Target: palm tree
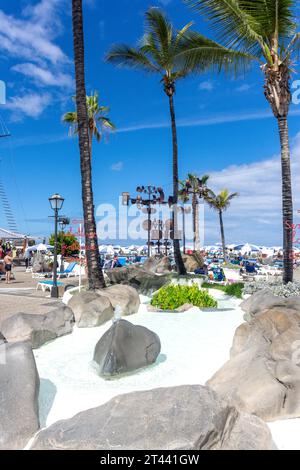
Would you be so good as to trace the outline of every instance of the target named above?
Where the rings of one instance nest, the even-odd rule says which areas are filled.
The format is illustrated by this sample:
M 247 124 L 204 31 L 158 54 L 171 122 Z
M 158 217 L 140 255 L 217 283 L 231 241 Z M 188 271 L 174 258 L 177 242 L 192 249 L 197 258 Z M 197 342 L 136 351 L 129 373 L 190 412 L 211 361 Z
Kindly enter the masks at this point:
M 86 103 L 88 118 L 89 135 L 90 151 L 92 158 L 92 142 L 94 137 L 98 143 L 101 141 L 103 133 L 108 131 L 115 130 L 115 125 L 111 121 L 106 115 L 109 111 L 109 107 L 105 106 L 100 106 L 99 101 L 99 96 L 98 92 L 94 92 L 91 96 L 86 96 Z M 77 112 L 75 111 L 65 113 L 62 120 L 71 126 L 72 134 L 74 135 L 78 134 L 78 125 Z M 73 97 L 73 101 L 76 102 L 76 97 Z
M 177 214 L 176 207 L 178 200 L 178 147 L 174 100 L 177 81 L 186 77 L 191 71 L 190 64 L 194 65 L 194 52 L 190 58 L 190 50 L 194 51 L 197 46 L 197 68 L 203 70 L 212 65 L 220 65 L 226 61 L 229 66 L 232 61 L 231 52 L 201 35 L 188 34 L 192 23 L 187 24 L 181 30 L 176 31 L 163 13 L 157 8 L 150 8 L 146 14 L 146 31 L 138 46 L 134 48 L 126 45 L 117 45 L 113 46 L 107 56 L 107 60 L 121 66 L 129 67 L 151 73 L 160 75 L 164 91 L 168 98 L 172 133 L 173 159 L 173 204 L 175 208 L 173 212 L 173 225 L 175 235 L 177 230 Z M 181 256 L 179 240 L 175 236 L 173 241 L 174 247 L 174 253 L 177 269 L 180 274 L 185 274 L 186 272 Z
M 217 196 L 213 191 L 209 189 L 205 195 L 205 200 L 214 210 L 218 211 L 219 217 L 221 237 L 224 261 L 226 261 L 226 250 L 225 237 L 223 219 L 223 212 L 230 206 L 231 200 L 238 196 L 237 192 L 230 194 L 229 193 L 228 189 L 222 189 Z
M 95 220 L 92 183 L 91 156 L 91 143 L 87 107 L 85 81 L 84 52 L 83 19 L 82 0 L 72 0 L 72 17 L 73 33 L 74 55 L 75 69 L 76 89 L 77 129 L 79 140 L 81 174 L 84 221 L 86 253 L 87 265 L 88 289 L 93 290 L 105 287 L 104 277 L 101 269 Z
M 224 45 L 244 54 L 248 54 L 249 59 L 258 63 L 264 75 L 264 93 L 278 124 L 281 148 L 282 186 L 283 243 L 284 255 L 284 266 L 283 283 L 293 282 L 293 236 L 292 232 L 293 220 L 293 207 L 288 126 L 288 116 L 291 99 L 290 81 L 300 45 L 300 32 L 297 32 L 298 26 L 296 12 L 298 0 L 183 0 L 190 4 L 208 17 Z
M 191 195 L 192 203 L 193 229 L 194 243 L 194 251 L 199 251 L 201 247 L 200 246 L 199 221 L 199 197 L 202 197 L 204 195 L 204 191 L 208 191 L 205 187 L 210 175 L 205 175 L 200 179 L 195 175 L 189 173 L 186 181 L 180 181 L 181 188 L 179 191 L 179 198 L 184 202 L 188 202 Z

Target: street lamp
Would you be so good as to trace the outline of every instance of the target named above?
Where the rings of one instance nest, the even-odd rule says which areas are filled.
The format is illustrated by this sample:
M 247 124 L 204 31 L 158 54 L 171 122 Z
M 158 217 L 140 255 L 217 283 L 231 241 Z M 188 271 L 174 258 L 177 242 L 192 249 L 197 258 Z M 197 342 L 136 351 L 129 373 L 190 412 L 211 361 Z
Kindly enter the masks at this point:
M 50 205 L 54 212 L 55 225 L 54 240 L 54 253 L 53 276 L 53 283 L 51 291 L 51 297 L 58 298 L 57 274 L 57 251 L 58 219 L 58 215 L 59 209 L 60 211 L 62 207 L 65 199 L 58 194 L 55 194 L 49 198 Z
M 164 193 L 161 187 L 150 186 L 138 186 L 136 189 L 137 193 L 139 193 L 136 198 L 132 198 L 128 192 L 122 192 L 122 205 L 129 205 L 130 202 L 137 205 L 138 209 L 142 209 L 145 205 L 143 211 L 148 214 L 147 221 L 148 243 L 147 241 L 148 249 L 148 257 L 150 257 L 151 235 L 151 214 L 155 210 L 150 206 L 158 204 L 167 204 L 164 200 Z M 142 194 L 146 195 L 145 199 L 142 198 Z

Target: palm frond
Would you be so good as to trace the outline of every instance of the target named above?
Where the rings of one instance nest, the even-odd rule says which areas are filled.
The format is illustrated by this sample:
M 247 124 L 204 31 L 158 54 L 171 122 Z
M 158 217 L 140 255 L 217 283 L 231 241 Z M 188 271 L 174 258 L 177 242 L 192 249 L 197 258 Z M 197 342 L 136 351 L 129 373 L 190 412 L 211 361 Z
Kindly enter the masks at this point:
M 208 189 L 205 195 L 205 200 L 209 205 L 211 207 L 219 211 L 223 211 L 227 210 L 230 205 L 230 202 L 235 198 L 239 196 L 237 192 L 229 194 L 228 188 L 227 190 L 226 188 L 221 190 L 219 194 L 215 194 L 212 190 Z
M 62 121 L 66 123 L 71 124 L 71 125 L 77 123 L 77 112 L 66 112 L 62 117 Z
M 101 125 L 106 128 L 112 130 L 116 130 L 116 127 L 114 123 L 108 118 L 103 116 L 99 116 L 97 119 L 97 121 L 101 122 Z
M 204 14 L 210 21 L 216 32 L 218 39 L 227 47 L 245 51 L 258 57 L 264 42 L 262 34 L 262 28 L 260 23 L 257 18 L 250 14 L 249 9 L 245 8 L 245 5 L 249 6 L 252 2 L 245 0 L 241 1 L 237 0 L 183 0 L 193 8 Z
M 114 45 L 111 49 L 107 55 L 106 60 L 113 63 L 118 66 L 123 67 L 127 67 L 135 69 L 140 69 L 147 72 L 153 73 L 159 71 L 159 69 L 140 49 L 136 49 L 125 45 Z
M 156 42 L 157 48 L 161 52 L 163 56 L 168 57 L 169 53 L 172 43 L 173 33 L 173 29 L 172 25 L 168 20 L 165 14 L 158 8 L 152 7 L 146 13 L 146 29 L 152 36 Z
M 262 37 L 268 42 L 276 33 L 279 38 L 290 37 L 296 32 L 296 23 L 294 15 L 294 9 L 296 5 L 296 0 L 257 0 L 253 1 L 247 0 L 239 0 L 240 8 L 256 20 L 260 25 Z
M 284 52 L 283 60 L 285 61 L 291 57 L 294 53 L 297 56 L 299 56 L 300 48 L 300 32 L 299 32 L 295 34 L 290 42 L 286 48 Z
M 251 66 L 252 61 L 260 61 L 257 57 L 245 52 L 240 51 L 227 48 L 217 43 L 194 31 L 189 31 L 185 36 L 184 41 L 181 45 L 181 49 L 178 54 L 178 57 L 185 63 L 185 67 L 193 71 L 198 72 L 209 70 L 214 70 L 218 71 L 223 70 L 226 72 L 232 72 L 236 74 L 243 72 Z

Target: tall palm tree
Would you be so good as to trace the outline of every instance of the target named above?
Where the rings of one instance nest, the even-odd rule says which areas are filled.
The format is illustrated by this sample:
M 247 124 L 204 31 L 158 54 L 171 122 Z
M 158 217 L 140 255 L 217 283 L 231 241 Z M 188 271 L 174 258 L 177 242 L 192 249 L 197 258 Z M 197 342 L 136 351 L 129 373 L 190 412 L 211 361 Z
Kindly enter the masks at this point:
M 76 87 L 76 99 L 77 117 L 80 157 L 81 174 L 84 221 L 88 285 L 89 290 L 93 290 L 105 287 L 104 277 L 101 269 L 95 220 L 92 183 L 91 155 L 89 125 L 87 109 L 85 81 L 84 52 L 83 17 L 82 4 L 82 0 L 72 0 L 72 19 Z
M 300 32 L 297 31 L 299 23 L 296 16 L 297 0 L 183 0 L 190 4 L 208 17 L 225 47 L 233 48 L 237 51 L 248 55 L 249 59 L 258 63 L 264 75 L 264 93 L 278 124 L 281 148 L 282 186 L 283 243 L 284 253 L 284 266 L 283 283 L 293 281 L 293 244 L 292 240 L 293 212 L 293 207 L 288 126 L 288 116 L 291 99 L 290 80 L 300 46 Z
M 125 45 L 117 45 L 113 46 L 107 56 L 107 60 L 121 66 L 129 67 L 160 76 L 164 91 L 168 99 L 172 133 L 173 157 L 173 204 L 175 208 L 173 212 L 173 220 L 174 234 L 177 230 L 177 214 L 176 207 L 178 200 L 178 145 L 174 101 L 177 81 L 184 78 L 191 72 L 191 64 L 194 68 L 194 52 L 196 48 L 197 68 L 203 70 L 212 65 L 221 66 L 224 62 L 228 67 L 234 62 L 232 52 L 199 34 L 188 33 L 192 23 L 187 24 L 179 31 L 175 30 L 164 14 L 157 8 L 150 8 L 146 13 L 146 29 L 145 34 L 136 48 Z M 177 269 L 180 274 L 185 274 L 186 272 L 181 256 L 179 240 L 174 237 L 174 252 Z M 234 52 L 238 59 L 239 53 Z
M 220 227 L 222 247 L 223 253 L 224 261 L 226 261 L 226 249 L 225 238 L 223 218 L 223 212 L 228 209 L 232 200 L 233 199 L 238 196 L 237 192 L 230 194 L 229 193 L 228 189 L 222 189 L 217 196 L 213 191 L 209 189 L 205 195 L 205 199 L 208 204 L 214 209 L 218 212 L 219 216 Z
M 194 251 L 199 251 L 201 247 L 200 245 L 199 222 L 199 197 L 205 193 L 202 191 L 208 191 L 205 187 L 207 182 L 209 178 L 209 175 L 205 175 L 201 178 L 197 177 L 197 175 L 189 173 L 186 181 L 180 181 L 179 198 L 184 202 L 188 202 L 191 196 L 192 204 L 193 228 L 193 233 L 194 241 L 193 239 L 194 247 Z
M 115 126 L 110 119 L 106 115 L 109 111 L 109 107 L 105 106 L 100 106 L 99 101 L 99 95 L 96 90 L 92 95 L 86 97 L 86 103 L 88 119 L 89 135 L 90 152 L 92 158 L 92 142 L 94 137 L 98 143 L 101 141 L 103 133 L 107 131 L 115 130 Z M 71 126 L 72 134 L 78 134 L 78 120 L 76 111 L 72 111 L 64 114 L 62 120 Z M 73 101 L 76 102 L 76 97 L 73 97 Z

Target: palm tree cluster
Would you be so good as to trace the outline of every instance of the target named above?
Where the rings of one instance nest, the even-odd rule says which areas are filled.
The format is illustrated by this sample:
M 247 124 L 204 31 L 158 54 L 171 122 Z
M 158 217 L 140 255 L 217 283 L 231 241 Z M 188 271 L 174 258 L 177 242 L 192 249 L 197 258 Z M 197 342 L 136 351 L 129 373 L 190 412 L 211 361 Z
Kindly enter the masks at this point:
M 228 209 L 232 200 L 238 196 L 238 193 L 236 192 L 230 194 L 228 189 L 225 188 L 221 190 L 219 194 L 215 194 L 213 190 L 206 186 L 209 179 L 209 175 L 205 175 L 200 178 L 197 175 L 189 173 L 187 179 L 184 181 L 180 181 L 181 188 L 179 191 L 179 197 L 182 202 L 185 203 L 191 200 L 193 221 L 194 247 L 194 251 L 199 251 L 201 247 L 199 229 L 199 199 L 202 198 L 210 207 L 218 212 L 219 217 L 221 238 L 224 261 L 226 261 L 226 248 L 224 227 L 223 218 L 223 212 Z
M 298 24 L 295 13 L 296 0 L 182 0 L 189 6 L 207 18 L 218 42 L 208 38 L 192 29 L 192 22 L 177 30 L 159 8 L 150 8 L 146 13 L 145 33 L 136 46 L 131 46 L 124 44 L 112 46 L 107 55 L 107 61 L 121 67 L 127 67 L 159 76 L 162 89 L 167 98 L 169 109 L 173 151 L 172 155 L 173 205 L 177 204 L 179 197 L 184 197 L 183 189 L 180 185 L 178 168 L 179 154 L 174 97 L 178 82 L 193 73 L 201 73 L 209 71 L 220 72 L 224 70 L 232 74 L 245 73 L 252 63 L 258 64 L 264 76 L 264 94 L 278 123 L 281 148 L 282 176 L 282 197 L 284 264 L 284 282 L 293 281 L 292 236 L 293 209 L 291 179 L 289 138 L 287 120 L 291 99 L 290 80 L 300 43 L 300 34 L 297 30 Z M 74 125 L 79 137 L 83 183 L 83 203 L 85 216 L 89 221 L 86 225 L 86 234 L 95 229 L 92 212 L 93 204 L 90 171 L 92 136 L 99 140 L 101 134 L 98 130 L 98 124 L 111 129 L 115 128 L 106 116 L 107 108 L 99 107 L 97 94 L 86 98 L 84 79 L 84 59 L 82 21 L 82 0 L 72 0 L 73 8 L 73 26 L 76 80 L 76 113 L 67 113 L 64 120 Z M 237 193 L 229 194 L 227 190 L 222 190 L 218 196 L 208 190 L 206 201 L 219 212 L 223 249 L 225 244 L 222 214 Z M 179 239 L 174 239 L 174 254 L 178 272 L 184 274 L 185 270 L 180 251 Z M 197 207 L 197 179 L 189 175 L 189 182 L 195 193 L 192 203 Z M 173 210 L 173 224 L 175 234 L 177 225 L 177 212 Z M 197 209 L 194 213 L 194 227 L 197 232 Z M 199 234 L 195 234 L 195 247 L 199 247 Z M 95 284 L 91 279 L 90 286 Z

